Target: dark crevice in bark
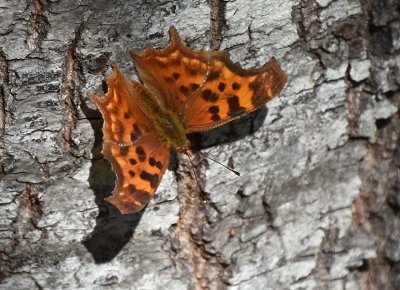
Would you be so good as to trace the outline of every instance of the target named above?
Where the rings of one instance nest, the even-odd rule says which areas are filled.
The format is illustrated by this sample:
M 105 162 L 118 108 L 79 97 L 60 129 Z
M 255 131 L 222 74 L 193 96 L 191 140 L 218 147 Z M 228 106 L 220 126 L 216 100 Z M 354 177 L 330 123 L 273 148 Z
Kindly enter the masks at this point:
M 4 86 L 0 86 L 0 136 L 4 136 L 6 117 L 6 103 Z
M 0 258 L 1 262 L 0 269 L 0 281 L 1 281 L 10 276 L 15 268 L 15 262 L 12 258 L 18 251 L 18 247 L 21 241 L 23 241 L 28 238 L 25 235 L 30 233 L 33 229 L 37 229 L 37 225 L 42 215 L 42 208 L 38 198 L 37 192 L 37 188 L 31 184 L 27 184 L 24 191 L 21 194 L 21 202 L 18 208 L 18 212 L 17 219 L 13 223 L 13 233 L 12 240 L 10 243 L 11 250 L 6 253 L 0 250 Z
M 224 271 L 224 266 L 219 262 L 217 258 L 205 250 L 204 229 L 211 226 L 207 218 L 205 204 L 207 204 L 207 199 L 200 188 L 201 185 L 197 184 L 190 163 L 180 158 L 181 162 L 177 175 L 177 179 L 182 206 L 182 210 L 180 214 L 180 218 L 175 230 L 170 238 L 171 248 L 175 253 L 172 259 L 183 259 L 191 262 L 192 274 L 192 278 L 194 282 L 194 289 L 199 290 L 226 289 L 226 285 L 223 281 Z M 201 161 L 193 160 L 197 176 L 201 175 Z M 187 159 L 187 157 L 182 158 Z
M 222 0 L 210 0 L 209 2 L 211 13 L 210 17 L 211 23 L 211 48 L 214 50 L 219 50 L 222 40 L 222 34 L 223 30 L 227 28 L 225 17 L 225 9 L 226 3 Z
M 361 113 L 362 107 L 361 109 L 360 101 L 363 87 L 352 83 L 349 70 L 351 69 L 348 66 L 346 73 L 346 82 L 349 86 L 346 96 L 346 103 L 347 115 L 348 129 L 349 137 L 353 140 L 359 138 L 366 138 L 358 135 L 358 123 Z
M 41 46 L 44 39 L 46 38 L 48 29 L 50 25 L 46 18 L 43 14 L 45 10 L 47 5 L 48 5 L 46 0 L 33 0 L 32 3 L 34 7 L 34 11 L 31 13 L 30 22 L 31 22 L 30 33 L 27 40 L 28 45 L 31 50 L 37 52 L 41 52 Z
M 29 275 L 29 278 L 32 279 L 32 280 L 34 284 L 37 288 L 37 290 L 42 290 L 44 289 L 36 279 L 31 275 Z M 28 274 L 30 274 L 29 272 Z
M 399 177 L 400 167 L 396 162 L 396 158 L 399 154 L 400 142 L 400 116 L 397 114 L 387 118 L 376 119 L 375 124 L 377 129 L 374 137 L 369 140 L 367 155 L 361 167 L 362 185 L 359 196 L 354 202 L 353 221 L 355 225 L 363 230 L 376 236 L 377 258 L 366 260 L 364 270 L 359 271 L 363 289 L 400 289 L 400 281 L 396 278 L 400 267 L 399 238 L 396 233 L 400 224 L 399 206 L 400 202 L 400 181 Z M 372 63 L 371 77 L 364 86 L 355 87 L 350 90 L 349 107 L 349 116 L 358 116 L 365 110 L 365 102 L 378 95 L 393 103 L 396 107 L 400 109 L 400 86 L 391 81 L 390 94 L 384 94 L 385 87 L 379 74 L 383 71 L 395 70 L 386 61 L 399 56 L 399 51 L 394 50 L 392 36 L 394 32 L 389 28 L 389 23 L 393 18 L 393 14 L 395 10 L 399 18 L 399 5 L 392 1 L 383 1 L 378 5 L 372 1 L 364 0 L 362 4 L 367 21 L 364 27 L 368 56 Z M 349 124 L 352 131 L 356 133 L 358 118 L 356 117 Z M 356 101 L 353 100 L 353 96 L 357 96 Z
M 318 19 L 320 10 L 320 6 L 318 4 L 315 0 L 301 0 L 299 5 L 293 7 L 292 16 L 293 20 L 296 22 L 298 34 L 301 41 L 309 47 L 309 41 L 316 38 L 318 33 L 320 29 L 320 23 Z
M 390 277 L 395 277 L 395 269 L 399 269 L 399 257 L 391 261 L 391 256 L 398 254 L 394 249 L 398 248 L 398 239 L 391 239 L 389 233 L 395 231 L 396 225 L 400 224 L 399 216 L 393 210 L 400 202 L 399 191 L 394 189 L 400 188 L 398 175 L 399 167 L 394 165 L 395 156 L 398 155 L 400 126 L 399 116 L 376 120 L 377 131 L 374 142 L 359 133 L 359 127 L 360 117 L 367 108 L 374 96 L 381 94 L 378 78 L 372 74 L 378 75 L 380 67 L 385 60 L 394 57 L 393 43 L 388 23 L 381 20 L 375 21 L 371 20 L 371 15 L 386 15 L 381 12 L 372 12 L 373 9 L 387 9 L 389 2 L 372 8 L 370 1 L 365 1 L 363 14 L 344 19 L 331 27 L 332 33 L 337 40 L 344 42 L 348 50 L 338 51 L 331 53 L 327 42 L 329 34 L 320 35 L 319 12 L 321 8 L 312 0 L 303 0 L 298 6 L 294 8 L 292 16 L 296 20 L 299 34 L 302 40 L 300 44 L 306 51 L 310 51 L 319 59 L 322 68 L 332 68 L 337 67 L 337 61 L 342 63 L 350 60 L 362 60 L 366 58 L 372 61 L 371 77 L 361 81 L 356 81 L 351 78 L 349 65 L 344 79 L 348 86 L 346 104 L 347 111 L 349 142 L 361 140 L 369 142 L 367 157 L 364 159 L 360 173 L 363 183 L 359 197 L 354 203 L 353 223 L 359 228 L 378 237 L 377 251 L 379 256 L 375 259 L 365 260 L 362 267 L 352 269 L 360 274 L 362 289 L 399 289 L 400 283 Z M 326 249 L 322 249 L 316 269 L 329 269 L 331 262 Z M 398 85 L 396 91 L 390 93 L 390 101 L 399 107 L 400 103 L 400 93 Z M 327 236 L 327 245 L 334 243 L 327 248 L 332 248 L 336 244 Z M 330 276 L 323 271 L 318 273 L 318 277 Z M 391 202 L 395 206 L 390 206 L 388 201 L 389 195 Z M 391 8 L 396 11 L 396 6 Z M 390 249 L 392 254 L 388 255 Z
M 378 258 L 367 260 L 368 270 L 360 273 L 365 289 L 399 289 L 400 286 L 399 281 L 392 280 L 391 277 L 395 277 L 396 270 L 399 266 L 399 260 L 397 250 L 399 241 L 396 237 L 389 234 L 395 232 L 400 222 L 398 208 L 400 191 L 398 190 L 400 182 L 398 176 L 400 169 L 395 163 L 396 156 L 400 146 L 400 122 L 398 116 L 391 118 L 389 124 L 377 130 L 374 141 L 368 145 L 368 154 L 366 158 L 362 169 L 363 181 L 363 185 L 361 189 L 359 198 L 354 203 L 354 213 L 353 218 L 355 225 L 377 236 L 377 250 Z M 392 139 L 396 136 L 395 140 Z
M 85 23 L 83 21 L 75 30 L 74 38 L 71 42 L 67 50 L 66 61 L 66 69 L 61 96 L 61 100 L 64 104 L 65 108 L 64 112 L 64 116 L 61 129 L 59 133 L 59 137 L 58 139 L 61 147 L 67 152 L 73 155 L 77 155 L 77 148 L 72 139 L 72 134 L 78 120 L 78 108 L 81 102 L 81 88 L 85 81 L 81 61 L 81 57 L 77 51 L 79 43 L 81 39 Z
M 5 55 L 3 51 L 0 48 L 0 79 L 2 80 L 0 83 L 0 137 L 4 135 L 5 131 L 6 122 L 8 113 L 7 112 L 7 101 L 6 94 L 9 94 L 9 68 L 7 60 Z

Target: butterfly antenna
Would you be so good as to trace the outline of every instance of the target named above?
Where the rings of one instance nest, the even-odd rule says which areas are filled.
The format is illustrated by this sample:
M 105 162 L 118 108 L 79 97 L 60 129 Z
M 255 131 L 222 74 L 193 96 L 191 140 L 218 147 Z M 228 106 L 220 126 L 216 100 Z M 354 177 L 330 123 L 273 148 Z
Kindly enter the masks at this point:
M 238 176 L 240 176 L 240 172 L 237 171 L 230 167 L 225 165 L 214 159 L 205 154 L 204 155 L 205 157 L 224 167 L 230 171 Z

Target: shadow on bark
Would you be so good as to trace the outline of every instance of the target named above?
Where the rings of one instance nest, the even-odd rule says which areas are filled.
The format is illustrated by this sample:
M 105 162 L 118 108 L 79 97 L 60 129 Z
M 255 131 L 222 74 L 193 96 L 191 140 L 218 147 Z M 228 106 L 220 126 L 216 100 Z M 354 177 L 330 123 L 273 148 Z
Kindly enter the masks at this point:
M 108 161 L 104 159 L 101 154 L 102 136 L 102 130 L 103 122 L 99 111 L 90 109 L 86 104 L 82 103 L 81 108 L 93 128 L 95 139 L 92 151 L 93 158 L 88 182 L 95 194 L 95 201 L 99 208 L 99 213 L 96 219 L 96 225 L 93 231 L 82 243 L 92 255 L 96 263 L 105 263 L 111 261 L 120 251 L 133 235 L 144 211 L 137 213 L 125 215 L 120 213 L 118 209 L 112 205 L 104 201 L 104 197 L 110 196 L 115 185 L 115 175 Z
M 110 204 L 104 201 L 104 197 L 110 196 L 115 185 L 115 175 L 108 161 L 104 159 L 101 154 L 103 121 L 99 111 L 90 109 L 84 102 L 81 106 L 82 111 L 90 123 L 94 132 L 95 139 L 92 151 L 93 158 L 88 182 L 95 194 L 95 201 L 99 208 L 99 213 L 96 219 L 96 225 L 93 231 L 82 243 L 92 255 L 95 263 L 105 263 L 111 261 L 120 251 L 133 235 L 135 230 L 141 219 L 143 212 L 125 215 L 121 214 L 117 208 Z M 222 126 L 206 132 L 194 133 L 188 136 L 193 145 L 193 150 L 199 150 L 215 146 L 219 144 L 233 142 L 252 134 L 258 130 L 262 125 L 267 114 L 267 108 L 263 107 L 255 112 Z
M 235 120 L 216 128 L 209 131 L 192 133 L 188 135 L 188 139 L 190 140 L 192 145 L 192 149 L 195 151 L 212 147 L 226 143 L 230 143 L 241 139 L 256 132 L 263 124 L 265 119 L 268 112 L 267 106 L 266 108 L 265 106 L 245 116 Z

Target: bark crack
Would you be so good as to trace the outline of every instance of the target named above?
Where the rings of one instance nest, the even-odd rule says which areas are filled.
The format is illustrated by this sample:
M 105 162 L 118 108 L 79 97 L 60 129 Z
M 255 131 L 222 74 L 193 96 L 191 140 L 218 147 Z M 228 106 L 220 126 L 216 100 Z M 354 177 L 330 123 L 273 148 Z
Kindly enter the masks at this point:
M 0 83 L 0 137 L 4 135 L 7 119 L 9 115 L 7 107 L 8 107 L 7 102 L 7 95 L 10 95 L 9 84 L 9 66 L 5 55 L 3 51 L 0 48 L 0 80 L 2 80 Z
M 77 147 L 72 138 L 73 130 L 74 130 L 79 119 L 78 113 L 78 109 L 82 95 L 81 94 L 81 88 L 85 81 L 81 61 L 81 57 L 77 51 L 79 43 L 81 39 L 85 23 L 83 21 L 75 30 L 75 35 L 67 49 L 66 60 L 66 74 L 63 82 L 63 86 L 60 98 L 65 107 L 64 116 L 58 139 L 62 148 L 66 151 L 73 155 L 77 155 Z
M 21 202 L 18 208 L 18 212 L 17 219 L 14 221 L 12 226 L 13 230 L 13 234 L 12 239 L 10 243 L 11 249 L 7 253 L 0 250 L 0 258 L 2 262 L 0 268 L 0 281 L 1 281 L 10 276 L 13 272 L 14 267 L 13 262 L 10 258 L 13 255 L 11 254 L 16 252 L 21 241 L 26 240 L 26 234 L 32 230 L 37 228 L 37 224 L 40 219 L 42 215 L 42 207 L 37 195 L 37 188 L 31 184 L 27 184 L 24 191 L 19 195 L 22 195 Z
M 362 184 L 358 198 L 353 202 L 353 224 L 364 231 L 377 237 L 376 247 L 377 251 L 377 258 L 368 259 L 359 271 L 363 289 L 399 289 L 400 285 L 396 277 L 400 264 L 400 259 L 396 250 L 399 246 L 399 242 L 395 235 L 388 234 L 398 230 L 400 208 L 399 204 L 400 184 L 399 174 L 400 170 L 400 163 L 396 164 L 399 155 L 400 141 L 400 117 L 398 113 L 384 119 L 375 118 L 376 129 L 374 137 L 368 139 L 368 151 L 361 168 Z M 377 41 L 377 34 L 382 33 L 376 30 L 375 23 L 381 22 L 379 15 L 384 18 L 388 15 L 383 11 L 397 11 L 394 2 L 386 5 L 393 5 L 392 9 L 385 5 L 377 7 L 370 1 L 361 1 L 364 9 L 364 19 L 368 20 L 360 30 L 365 31 L 367 58 L 371 60 L 373 66 L 377 69 L 371 72 L 371 77 L 362 86 L 355 83 L 349 94 L 348 103 L 350 134 L 355 134 L 357 129 L 360 115 L 366 108 L 365 102 L 373 100 L 375 96 L 381 96 L 400 109 L 400 84 L 394 85 L 390 88 L 389 94 L 385 94 L 385 87 L 382 83 L 382 79 L 378 77 L 381 71 L 390 71 L 391 64 L 387 64 L 386 59 L 395 58 L 396 51 L 390 49 L 391 43 L 389 39 Z M 390 37 L 390 33 L 385 32 L 385 37 Z M 386 26 L 391 21 L 387 18 Z
M 31 24 L 30 31 L 30 35 L 28 36 L 27 43 L 29 47 L 32 51 L 36 51 L 41 52 L 41 46 L 44 39 L 46 38 L 48 29 L 50 25 L 47 19 L 43 14 L 45 10 L 47 4 L 47 0 L 33 0 L 34 11 L 32 13 L 30 19 Z
M 214 50 L 219 50 L 222 42 L 222 34 L 223 30 L 227 28 L 227 26 L 225 16 L 225 10 L 226 4 L 224 1 L 220 0 L 210 0 L 209 5 L 210 5 L 211 13 L 210 17 L 211 23 L 211 48 Z
M 191 165 L 181 159 L 181 163 L 179 167 L 178 178 L 179 191 L 181 197 L 182 207 L 182 211 L 180 215 L 180 219 L 174 232 L 171 237 L 172 244 L 179 244 L 175 247 L 172 247 L 176 252 L 174 259 L 182 259 L 190 261 L 193 272 L 192 276 L 195 282 L 195 290 L 227 289 L 223 281 L 224 268 L 217 258 L 206 251 L 203 237 L 204 235 L 204 228 L 210 226 L 206 216 L 205 205 L 207 202 L 197 184 L 193 175 Z M 194 159 L 196 174 L 199 176 L 202 166 Z

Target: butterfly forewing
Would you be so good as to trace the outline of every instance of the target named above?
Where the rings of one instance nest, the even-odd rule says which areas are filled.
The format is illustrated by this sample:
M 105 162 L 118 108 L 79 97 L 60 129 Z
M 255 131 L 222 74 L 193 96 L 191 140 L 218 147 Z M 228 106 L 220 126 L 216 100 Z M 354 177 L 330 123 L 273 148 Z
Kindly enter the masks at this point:
M 207 74 L 206 80 L 202 87 L 189 98 L 185 112 L 184 111 L 187 124 L 188 132 L 207 130 L 230 121 L 254 110 L 265 104 L 278 94 L 282 89 L 286 81 L 286 76 L 275 59 L 273 58 L 260 69 L 254 69 L 246 70 L 229 60 L 227 53 L 218 52 L 211 56 L 209 67 Z
M 154 130 L 151 120 L 140 108 L 135 101 L 135 96 L 138 97 L 137 91 L 142 86 L 138 83 L 133 82 L 125 77 L 119 70 L 117 67 L 114 67 L 113 72 L 107 79 L 108 91 L 105 97 L 99 97 L 90 92 L 89 95 L 99 108 L 104 118 L 103 133 L 103 140 L 114 142 L 117 144 L 130 144 L 138 139 L 142 134 Z
M 187 48 L 180 38 L 175 28 L 171 27 L 170 32 L 171 42 L 164 50 L 157 50 L 150 48 L 146 48 L 143 52 L 139 53 L 131 52 L 132 58 L 139 75 L 145 86 L 164 102 L 166 108 L 173 110 L 177 112 L 181 110 L 188 97 L 203 85 L 208 67 L 208 55 L 202 51 L 193 51 Z

